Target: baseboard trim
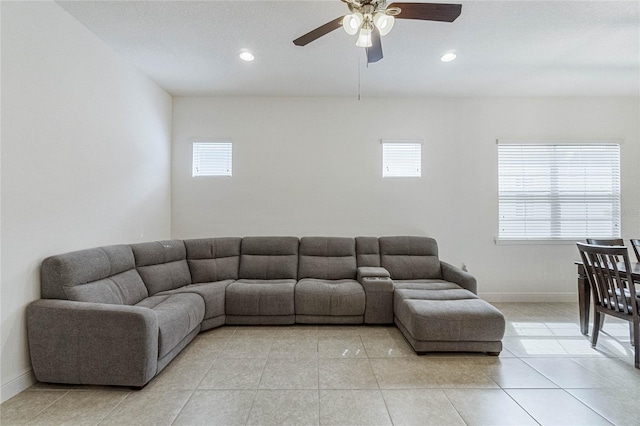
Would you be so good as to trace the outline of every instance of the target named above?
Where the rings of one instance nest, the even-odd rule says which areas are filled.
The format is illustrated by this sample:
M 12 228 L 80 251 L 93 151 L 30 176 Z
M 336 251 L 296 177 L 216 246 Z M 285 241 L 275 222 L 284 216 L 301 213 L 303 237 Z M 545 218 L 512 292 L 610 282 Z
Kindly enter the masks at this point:
M 31 369 L 26 372 L 4 384 L 0 388 L 0 403 L 2 403 L 16 395 L 25 390 L 35 383 L 36 383 L 35 377 Z
M 490 302 L 494 302 L 498 303 L 503 302 L 538 302 L 551 303 L 555 302 L 568 303 L 578 303 L 578 298 L 577 293 L 479 293 L 478 296 L 484 300 Z

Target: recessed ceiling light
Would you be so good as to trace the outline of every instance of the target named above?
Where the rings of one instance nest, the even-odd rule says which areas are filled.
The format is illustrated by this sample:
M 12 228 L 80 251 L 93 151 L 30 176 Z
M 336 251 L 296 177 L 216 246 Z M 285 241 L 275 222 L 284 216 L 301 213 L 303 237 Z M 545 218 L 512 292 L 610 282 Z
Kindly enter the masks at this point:
M 253 61 L 255 58 L 253 54 L 251 52 L 247 51 L 242 51 L 239 55 L 240 58 L 245 61 Z
M 440 59 L 443 62 L 450 62 L 456 59 L 457 56 L 456 53 L 452 52 L 448 52 L 448 53 L 443 54 Z

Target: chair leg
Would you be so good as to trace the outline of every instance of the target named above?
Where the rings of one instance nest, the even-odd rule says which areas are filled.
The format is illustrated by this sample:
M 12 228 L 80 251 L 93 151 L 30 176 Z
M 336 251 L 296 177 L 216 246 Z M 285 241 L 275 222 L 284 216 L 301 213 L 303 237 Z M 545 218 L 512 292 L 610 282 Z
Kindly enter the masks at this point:
M 635 368 L 640 368 L 640 322 L 638 318 L 635 318 L 633 322 L 634 345 L 635 359 Z
M 601 323 L 601 317 L 605 317 L 599 311 L 595 311 L 594 314 L 594 321 L 592 337 L 591 342 L 591 348 L 595 348 L 597 341 L 600 329 Z
M 631 322 L 629 323 L 630 339 L 630 344 L 635 347 L 635 343 L 634 328 L 633 322 Z

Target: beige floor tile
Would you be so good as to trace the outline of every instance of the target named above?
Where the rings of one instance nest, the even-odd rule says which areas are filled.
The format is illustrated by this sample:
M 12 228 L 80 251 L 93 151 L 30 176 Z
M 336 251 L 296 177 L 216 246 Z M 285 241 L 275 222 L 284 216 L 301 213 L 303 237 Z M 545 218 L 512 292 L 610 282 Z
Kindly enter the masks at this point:
M 187 425 L 191 426 L 200 425 L 242 425 L 246 424 L 255 396 L 256 391 L 252 390 L 197 390 L 193 394 L 172 425 Z
M 603 357 L 607 356 L 606 352 L 592 348 L 589 340 L 582 336 L 578 337 L 557 337 L 557 341 L 570 356 L 591 357 Z
M 549 380 L 533 368 L 521 360 L 516 358 L 478 357 L 480 358 L 469 358 L 470 365 L 478 371 L 484 373 L 502 388 L 557 388 L 558 386 Z
M 7 425 L 20 425 L 25 424 L 34 418 L 45 409 L 64 396 L 69 391 L 49 390 L 42 390 L 34 391 L 28 390 L 17 395 L 3 403 L 0 407 L 0 424 Z
M 112 390 L 88 391 L 70 391 L 45 409 L 28 424 L 35 425 L 44 425 L 48 426 L 61 424 L 86 425 L 93 425 L 97 424 L 123 400 L 130 392 L 115 388 Z
M 273 342 L 269 356 L 269 358 L 307 358 L 318 357 L 318 343 L 317 338 L 304 338 L 300 339 L 288 338 L 284 339 L 276 338 Z
M 448 372 L 439 372 L 435 374 L 435 378 L 441 388 L 499 388 L 498 384 L 485 374 L 480 372 L 467 372 L 452 370 Z
M 399 341 L 390 337 L 378 337 L 362 336 L 361 338 L 365 348 L 367 356 L 371 358 L 402 357 L 413 357 L 417 356 L 409 344 L 403 341 Z
M 228 325 L 224 325 L 220 327 L 207 330 L 199 334 L 199 336 L 206 337 L 230 337 L 236 332 L 237 326 Z
M 361 338 L 369 338 L 374 339 L 378 338 L 382 339 L 391 338 L 395 335 L 394 330 L 398 329 L 393 325 L 363 325 L 359 327 L 359 334 Z
M 562 389 L 511 389 L 506 392 L 540 424 L 561 426 L 568 425 L 609 425 L 609 422 L 578 400 Z
M 179 354 L 192 361 L 205 361 L 207 360 L 214 361 L 223 349 L 224 349 L 230 338 L 228 337 L 214 337 L 216 336 L 206 337 L 198 336 Z
M 284 326 L 273 326 L 265 325 L 263 326 L 238 326 L 235 332 L 232 337 L 235 338 L 244 338 L 248 337 L 265 338 L 274 338 L 281 332 L 280 328 Z
M 527 425 L 537 425 L 538 423 L 530 416 L 502 390 L 498 389 L 445 389 L 444 391 L 449 400 L 461 416 L 467 425 L 473 426 L 476 425 L 516 425 L 520 426 Z
M 405 389 L 428 388 L 436 388 L 440 387 L 440 383 L 438 379 L 436 371 L 428 372 L 422 363 L 412 358 L 380 358 L 376 359 L 369 359 L 380 389 Z
M 38 391 L 42 390 L 49 391 L 65 391 L 74 389 L 78 389 L 82 387 L 82 385 L 68 384 L 59 384 L 49 383 L 37 382 L 28 388 L 29 391 Z
M 234 335 L 227 343 L 225 347 L 218 356 L 218 358 L 267 358 L 271 349 L 273 339 L 269 338 L 246 336 L 239 337 Z
M 431 425 L 435 426 L 446 425 L 450 426 L 459 425 L 465 425 L 463 420 L 448 399 L 442 390 L 430 389 L 421 389 L 419 390 L 383 390 L 382 393 L 392 421 L 394 425 L 422 425 L 427 426 Z
M 629 425 L 638 424 L 640 417 L 640 389 L 627 389 L 623 392 L 612 389 L 567 389 L 566 391 L 613 424 L 620 425 Z
M 131 392 L 100 424 L 102 426 L 116 426 L 125 425 L 140 426 L 147 425 L 151 426 L 162 425 L 171 425 L 193 392 L 194 391 L 149 391 L 143 390 Z
M 250 425 L 280 426 L 289 425 L 294 426 L 319 425 L 319 400 L 318 391 L 314 390 L 259 390 L 257 394 L 251 410 L 247 424 Z
M 145 390 L 195 390 L 215 360 L 207 361 L 192 361 L 179 359 L 175 359 L 157 376 L 146 385 Z
M 307 358 L 285 359 L 272 358 L 267 360 L 261 380 L 260 379 L 259 389 L 318 389 L 318 362 L 317 358 Z
M 320 390 L 320 423 L 324 425 L 392 425 L 384 400 L 379 390 Z
M 503 346 L 515 355 L 519 357 L 536 357 L 559 356 L 570 356 L 554 337 L 546 338 L 534 337 L 530 336 L 526 337 L 522 336 L 512 336 L 503 338 Z
M 259 383 L 263 373 L 266 362 L 266 358 L 261 359 L 241 358 L 236 359 L 232 358 L 220 358 L 214 362 L 211 368 L 206 374 L 199 385 L 198 389 L 211 389 L 228 390 L 257 389 Z
M 362 326 L 354 325 L 319 325 L 318 328 L 318 339 L 342 339 L 355 338 L 360 337 Z
M 321 358 L 366 358 L 367 356 L 364 346 L 360 337 L 356 336 L 357 337 L 337 338 L 319 338 L 318 343 L 318 356 Z
M 320 389 L 378 389 L 378 385 L 370 363 L 368 359 L 319 359 L 319 383 Z
M 633 364 L 629 364 L 618 358 L 572 358 L 573 361 L 588 369 L 592 372 L 601 376 L 606 376 L 608 383 L 615 387 L 627 389 L 640 389 L 640 369 L 636 369 Z
M 296 325 L 291 325 L 283 326 L 279 327 L 277 332 L 274 336 L 275 339 L 279 339 L 312 340 L 317 340 L 318 336 L 318 326 L 316 325 L 294 324 Z
M 563 388 L 596 388 L 618 386 L 613 381 L 601 375 L 594 373 L 588 369 L 569 358 L 527 358 L 523 360 L 525 362 L 554 383 Z

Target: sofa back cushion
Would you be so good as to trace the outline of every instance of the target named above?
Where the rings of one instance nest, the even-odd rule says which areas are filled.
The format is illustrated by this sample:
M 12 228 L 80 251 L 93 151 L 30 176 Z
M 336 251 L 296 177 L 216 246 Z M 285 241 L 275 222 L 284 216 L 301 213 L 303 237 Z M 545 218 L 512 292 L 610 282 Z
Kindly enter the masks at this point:
M 297 237 L 246 237 L 242 239 L 240 260 L 239 275 L 239 279 L 261 279 L 265 280 L 274 279 L 297 279 L 298 259 L 298 251 L 299 241 Z
M 329 237 L 303 237 L 300 241 L 300 250 L 298 274 L 299 279 L 308 278 L 312 278 L 329 280 L 350 279 L 356 279 L 357 264 L 356 260 L 355 239 L 351 238 Z
M 390 273 L 392 279 L 402 280 L 423 279 L 438 279 L 442 276 L 438 253 L 437 243 L 433 238 L 423 237 L 408 237 L 383 237 L 379 238 L 381 261 L 381 266 L 387 269 Z
M 134 256 L 129 246 L 123 245 L 115 245 L 72 252 L 50 257 L 44 260 L 41 267 L 41 288 L 42 298 L 54 298 L 85 302 L 134 305 L 148 296 L 147 290 L 139 274 L 134 268 Z
M 191 284 L 191 277 L 186 258 L 186 249 L 183 241 L 179 240 L 162 241 L 134 244 L 130 246 L 134 255 L 136 268 L 148 290 L 150 296 L 159 292 L 170 290 L 185 286 Z
M 380 251 L 378 237 L 356 237 L 356 247 L 357 267 L 380 267 Z
M 220 281 L 230 279 L 238 280 L 241 238 L 232 237 L 230 238 L 214 238 L 185 240 L 184 243 L 186 248 L 187 260 L 193 283 L 202 283 Z

